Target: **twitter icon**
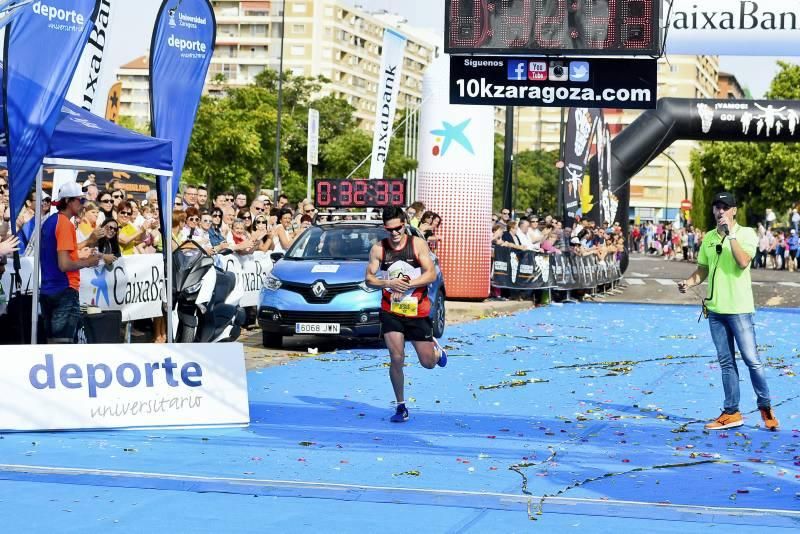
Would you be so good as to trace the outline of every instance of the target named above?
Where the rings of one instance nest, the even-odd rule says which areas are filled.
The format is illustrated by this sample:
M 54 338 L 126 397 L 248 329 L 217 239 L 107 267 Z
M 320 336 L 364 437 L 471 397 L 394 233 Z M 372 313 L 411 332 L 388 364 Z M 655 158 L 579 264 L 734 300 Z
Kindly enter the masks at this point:
M 589 82 L 589 75 L 590 71 L 589 62 L 585 61 L 571 61 L 569 65 L 569 80 L 575 82 Z

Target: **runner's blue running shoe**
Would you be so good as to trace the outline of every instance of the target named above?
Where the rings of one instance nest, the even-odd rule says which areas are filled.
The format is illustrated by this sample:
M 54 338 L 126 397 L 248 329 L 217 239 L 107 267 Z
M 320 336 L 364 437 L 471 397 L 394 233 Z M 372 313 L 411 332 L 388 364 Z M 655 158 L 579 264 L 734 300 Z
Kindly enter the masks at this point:
M 400 423 L 405 422 L 409 419 L 409 413 L 404 403 L 397 406 L 396 413 L 390 418 L 390 422 L 396 423 Z
M 440 356 L 438 362 L 437 360 L 437 365 L 444 368 L 447 364 L 447 353 L 436 338 L 433 338 L 433 342 L 440 352 Z

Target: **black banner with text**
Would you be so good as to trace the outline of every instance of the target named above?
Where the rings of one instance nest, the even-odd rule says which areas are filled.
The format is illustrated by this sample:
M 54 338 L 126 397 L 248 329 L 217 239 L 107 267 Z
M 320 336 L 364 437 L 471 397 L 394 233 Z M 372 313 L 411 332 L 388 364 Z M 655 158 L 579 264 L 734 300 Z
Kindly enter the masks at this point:
M 574 107 L 637 109 L 655 109 L 657 96 L 657 63 L 655 59 L 593 58 L 554 59 L 541 57 L 515 58 L 506 58 L 494 56 L 450 56 L 450 104 L 503 106 Z

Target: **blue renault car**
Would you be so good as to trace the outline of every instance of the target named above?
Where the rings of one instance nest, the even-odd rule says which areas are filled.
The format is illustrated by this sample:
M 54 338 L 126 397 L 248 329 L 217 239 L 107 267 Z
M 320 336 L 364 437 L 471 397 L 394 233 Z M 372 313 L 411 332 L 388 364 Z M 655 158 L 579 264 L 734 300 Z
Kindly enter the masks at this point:
M 265 347 L 281 347 L 284 336 L 301 335 L 333 335 L 347 337 L 377 337 L 381 335 L 380 314 L 381 290 L 366 286 L 364 279 L 372 244 L 389 236 L 379 221 L 336 221 L 312 226 L 301 234 L 285 253 L 273 253 L 274 267 L 261 291 L 258 317 Z M 445 325 L 445 285 L 436 255 L 431 253 L 437 275 L 435 280 L 429 287 L 428 294 L 432 304 L 431 316 L 435 338 L 442 337 Z M 407 233 L 422 237 L 416 228 L 407 225 Z

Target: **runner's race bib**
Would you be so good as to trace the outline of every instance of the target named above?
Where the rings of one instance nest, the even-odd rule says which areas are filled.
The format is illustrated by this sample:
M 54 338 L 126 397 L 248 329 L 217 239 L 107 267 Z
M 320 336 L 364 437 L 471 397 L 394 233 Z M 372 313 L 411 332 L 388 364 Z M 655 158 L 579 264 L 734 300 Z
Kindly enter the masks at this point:
M 394 294 L 391 303 L 391 312 L 402 316 L 415 317 L 418 315 L 419 300 L 415 297 L 410 295 L 396 295 L 401 298 L 396 300 Z

